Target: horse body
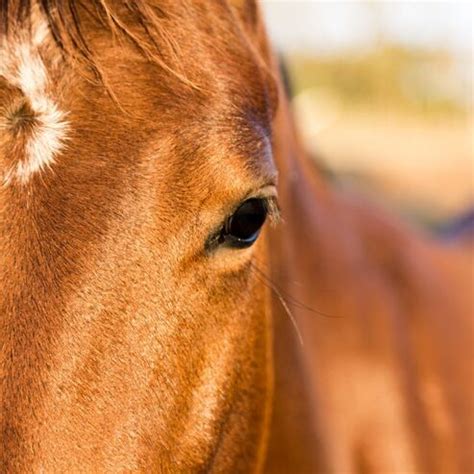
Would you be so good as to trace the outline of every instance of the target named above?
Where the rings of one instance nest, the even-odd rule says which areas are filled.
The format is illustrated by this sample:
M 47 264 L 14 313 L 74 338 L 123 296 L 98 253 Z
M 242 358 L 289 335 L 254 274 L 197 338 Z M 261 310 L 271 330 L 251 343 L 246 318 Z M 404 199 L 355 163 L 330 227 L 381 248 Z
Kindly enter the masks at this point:
M 469 399 L 471 359 L 467 338 L 472 336 L 469 262 L 454 249 L 449 254 L 415 236 L 385 216 L 331 190 L 305 160 L 296 140 L 286 102 L 273 78 L 274 64 L 254 2 L 115 2 L 57 2 L 47 11 L 35 3 L 26 9 L 31 24 L 21 22 L 21 2 L 11 1 L 0 46 L 0 169 L 4 175 L 0 192 L 0 287 L 1 461 L 2 471 L 70 471 L 247 472 L 264 468 L 272 472 L 423 470 L 461 470 L 473 465 L 469 457 L 472 407 Z M 272 203 L 276 181 L 275 162 L 279 171 L 279 199 L 285 221 L 273 230 L 266 229 L 253 247 L 238 249 L 214 245 L 214 237 L 228 217 L 249 197 Z M 291 317 L 302 333 L 303 345 L 298 344 Z
M 284 150 L 279 167 L 282 172 L 279 196 L 285 220 L 272 237 L 272 279 L 287 302 L 302 336 L 302 345 L 278 298 L 274 303 L 276 388 L 268 472 L 278 472 L 281 465 L 292 466 L 297 472 L 327 472 L 465 472 L 472 464 L 472 429 L 474 425 L 472 399 L 472 255 L 462 247 L 444 245 L 416 233 L 375 206 L 353 195 L 344 195 L 328 188 L 302 154 L 292 132 L 287 132 L 277 149 Z M 292 130 L 288 123 L 281 129 Z

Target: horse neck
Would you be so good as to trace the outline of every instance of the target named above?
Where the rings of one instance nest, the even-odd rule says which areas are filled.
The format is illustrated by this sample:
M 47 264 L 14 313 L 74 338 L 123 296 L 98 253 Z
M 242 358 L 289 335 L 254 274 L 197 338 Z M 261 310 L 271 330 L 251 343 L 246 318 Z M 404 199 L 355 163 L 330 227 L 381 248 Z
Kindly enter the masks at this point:
M 457 408 L 459 392 L 469 377 L 460 363 L 453 365 L 452 360 L 469 360 L 470 342 L 461 341 L 460 334 L 472 336 L 472 305 L 468 301 L 466 258 L 421 237 L 373 205 L 331 189 L 301 149 L 287 103 L 283 100 L 275 123 L 274 154 L 280 174 L 279 198 L 284 222 L 272 234 L 270 248 L 272 284 L 275 288 L 273 303 L 275 386 L 273 418 L 269 450 L 271 462 L 279 462 L 273 471 L 284 470 L 280 466 L 291 466 L 293 471 L 347 471 L 348 462 L 356 462 L 363 466 L 374 465 L 390 453 L 380 453 L 377 459 L 372 456 L 377 438 L 366 434 L 363 442 L 368 445 L 362 448 L 360 433 L 339 429 L 360 421 L 352 407 L 356 394 L 350 394 L 341 402 L 332 402 L 338 391 L 364 383 L 357 402 L 368 414 L 394 427 L 392 441 L 377 445 L 380 452 L 387 446 L 396 446 L 400 465 L 430 472 L 444 461 L 443 472 L 455 472 L 455 450 L 471 453 L 465 440 L 471 439 L 467 411 Z M 432 423 L 430 406 L 416 397 L 425 390 L 422 380 L 439 380 L 457 380 L 444 386 L 440 381 L 447 405 L 438 410 L 448 417 L 453 416 L 452 426 L 460 426 L 458 447 L 451 446 Z M 372 406 L 371 394 L 383 392 L 392 412 Z M 426 355 L 430 352 L 441 355 L 432 360 Z M 413 410 L 410 417 L 404 418 L 405 410 Z M 418 363 L 415 370 L 406 357 Z M 340 418 L 353 415 L 350 421 Z M 303 335 L 303 346 L 297 331 Z M 379 466 L 377 472 L 386 470 Z
M 298 221 L 287 222 L 287 218 L 296 214 L 302 219 L 301 207 L 304 203 L 300 199 L 305 192 L 308 198 L 323 201 L 328 198 L 326 188 L 315 167 L 307 161 L 297 136 L 292 117 L 286 98 L 282 96 L 274 127 L 274 156 L 279 172 L 279 197 L 283 214 L 283 223 L 270 234 L 270 275 L 273 292 L 273 322 L 275 385 L 273 408 L 266 469 L 270 472 L 281 471 L 285 465 L 294 472 L 303 472 L 310 468 L 311 472 L 326 472 L 326 468 L 322 437 L 318 430 L 321 425 L 318 421 L 317 404 L 309 384 L 310 374 L 300 333 L 302 326 L 299 319 L 301 315 L 294 311 L 291 290 L 286 283 L 298 279 L 291 261 L 298 243 L 286 232 L 290 227 L 298 225 Z

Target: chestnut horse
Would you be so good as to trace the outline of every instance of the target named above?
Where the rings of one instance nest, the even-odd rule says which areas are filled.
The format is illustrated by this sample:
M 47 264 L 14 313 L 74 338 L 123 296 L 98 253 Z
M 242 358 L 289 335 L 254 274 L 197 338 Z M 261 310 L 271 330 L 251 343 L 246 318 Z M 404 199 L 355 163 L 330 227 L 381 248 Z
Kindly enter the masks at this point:
M 252 0 L 2 0 L 0 23 L 0 472 L 335 472 L 472 472 L 472 261 L 466 246 L 448 248 L 417 234 L 360 198 L 332 190 L 306 158 L 299 145 L 258 9 Z

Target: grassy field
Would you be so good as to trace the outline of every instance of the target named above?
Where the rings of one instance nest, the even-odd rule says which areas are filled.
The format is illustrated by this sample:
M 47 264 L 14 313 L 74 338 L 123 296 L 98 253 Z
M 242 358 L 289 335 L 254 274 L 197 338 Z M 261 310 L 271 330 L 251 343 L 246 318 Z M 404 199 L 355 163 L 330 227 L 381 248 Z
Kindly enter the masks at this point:
M 472 80 L 448 54 L 441 52 L 411 51 L 391 46 L 385 46 L 358 55 L 316 58 L 298 55 L 290 57 L 288 62 L 295 95 L 293 103 L 303 139 L 310 153 L 344 183 L 357 186 L 410 217 L 425 224 L 435 224 L 463 212 L 473 204 L 474 156 L 473 149 L 474 123 L 472 109 Z

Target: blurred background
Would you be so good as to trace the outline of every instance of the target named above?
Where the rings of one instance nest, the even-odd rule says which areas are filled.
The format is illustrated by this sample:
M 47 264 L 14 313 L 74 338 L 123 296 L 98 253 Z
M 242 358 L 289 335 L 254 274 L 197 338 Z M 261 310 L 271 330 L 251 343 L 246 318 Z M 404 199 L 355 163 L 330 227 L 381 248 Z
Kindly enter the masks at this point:
M 292 104 L 307 151 L 339 186 L 356 188 L 417 223 L 435 229 L 472 208 L 474 199 L 473 38 L 473 2 L 447 1 L 442 2 L 412 1 L 408 2 L 279 0 L 263 0 L 268 30 L 274 44 L 281 53 L 288 69 L 293 92 Z

